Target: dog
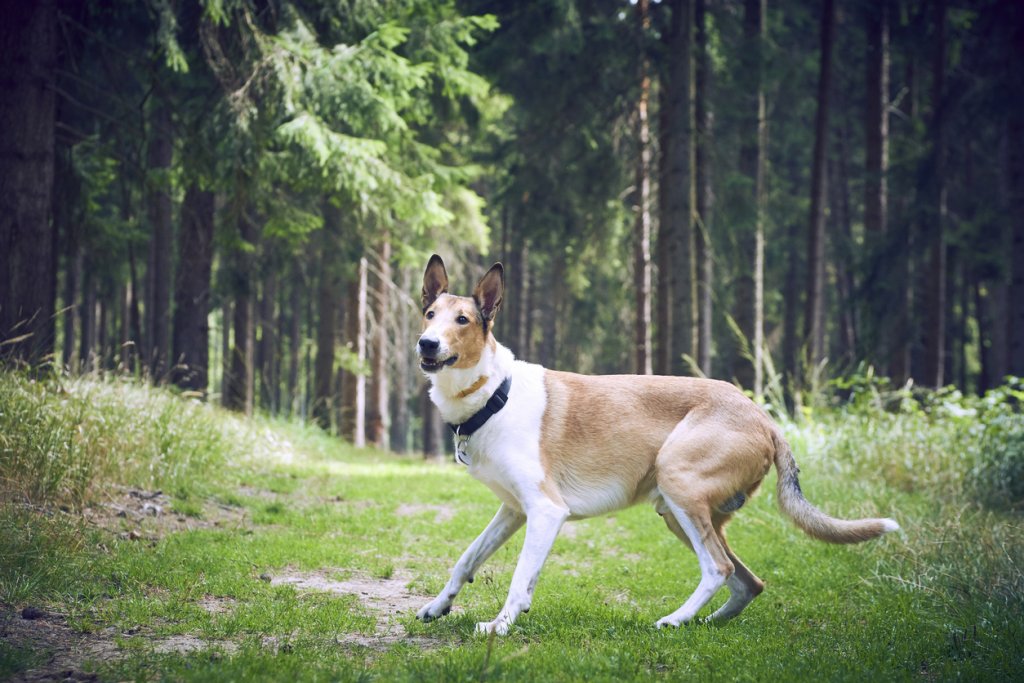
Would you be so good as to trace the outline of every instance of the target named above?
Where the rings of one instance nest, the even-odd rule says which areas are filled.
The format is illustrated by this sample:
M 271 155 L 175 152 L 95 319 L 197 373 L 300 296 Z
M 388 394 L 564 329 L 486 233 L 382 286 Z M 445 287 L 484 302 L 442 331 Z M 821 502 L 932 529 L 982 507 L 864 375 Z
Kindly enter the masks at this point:
M 502 501 L 493 519 L 457 561 L 442 592 L 416 615 L 425 622 L 448 614 L 456 597 L 482 564 L 525 523 L 526 536 L 504 605 L 493 621 L 477 623 L 476 632 L 506 634 L 519 615 L 529 611 L 539 573 L 564 522 L 604 514 L 643 501 L 651 502 L 671 531 L 697 554 L 701 576 L 697 589 L 679 608 L 656 622 L 658 628 L 689 623 L 723 586 L 729 586 L 729 599 L 706 620 L 716 622 L 736 617 L 763 589 L 765 584 L 741 562 L 726 542 L 724 526 L 758 488 L 774 462 L 778 475 L 778 505 L 806 534 L 831 543 L 857 543 L 900 528 L 892 519 L 841 520 L 828 516 L 805 500 L 798 481 L 798 469 L 788 443 L 769 416 L 732 384 L 711 379 L 638 375 L 588 376 L 551 370 L 519 360 L 493 336 L 493 324 L 504 297 L 504 270 L 499 262 L 488 270 L 469 297 L 448 294 L 448 276 L 442 259 L 434 254 L 426 267 L 422 288 L 423 326 L 417 345 L 420 366 L 430 382 L 429 395 L 456 436 L 456 458 Z

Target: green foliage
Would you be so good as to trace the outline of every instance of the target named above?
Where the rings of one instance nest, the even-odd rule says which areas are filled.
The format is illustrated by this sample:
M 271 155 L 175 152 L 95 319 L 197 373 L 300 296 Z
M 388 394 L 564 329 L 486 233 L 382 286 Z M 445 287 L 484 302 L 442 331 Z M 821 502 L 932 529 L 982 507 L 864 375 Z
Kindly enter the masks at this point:
M 974 496 L 987 506 L 997 509 L 1024 510 L 1024 416 L 1017 414 L 1000 414 L 986 423 L 977 459 L 969 474 L 968 484 Z
M 889 484 L 908 490 L 932 489 L 960 501 L 977 503 L 993 509 L 1019 510 L 1024 504 L 1024 406 L 1024 389 L 1019 379 L 1010 377 L 1004 385 L 979 397 L 965 395 L 951 386 L 938 391 L 914 390 L 909 387 L 893 389 L 889 380 L 875 375 L 872 368 L 862 366 L 862 372 L 831 380 L 828 402 L 835 407 L 815 417 L 832 438 L 843 442 L 846 454 L 854 462 L 870 462 L 872 470 L 880 473 Z M 876 437 L 863 445 L 857 442 L 858 435 L 867 428 Z

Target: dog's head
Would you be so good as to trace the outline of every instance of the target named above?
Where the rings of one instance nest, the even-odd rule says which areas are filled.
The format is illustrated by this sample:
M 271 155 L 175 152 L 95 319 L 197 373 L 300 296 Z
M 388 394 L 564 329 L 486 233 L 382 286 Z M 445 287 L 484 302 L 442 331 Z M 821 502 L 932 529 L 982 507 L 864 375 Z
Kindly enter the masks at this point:
M 491 339 L 491 327 L 502 301 L 504 282 L 503 266 L 496 262 L 476 286 L 472 297 L 455 296 L 448 293 L 448 277 L 442 259 L 436 254 L 431 257 L 425 272 L 422 291 L 423 327 L 417 346 L 421 369 L 428 373 L 436 373 L 447 367 L 470 368 L 477 364 Z

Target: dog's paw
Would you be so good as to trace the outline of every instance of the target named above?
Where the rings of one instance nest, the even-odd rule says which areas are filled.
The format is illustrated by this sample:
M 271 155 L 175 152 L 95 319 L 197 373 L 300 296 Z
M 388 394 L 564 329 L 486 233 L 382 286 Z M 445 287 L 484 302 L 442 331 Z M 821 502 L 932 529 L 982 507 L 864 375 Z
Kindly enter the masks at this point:
M 476 624 L 475 633 L 488 635 L 492 633 L 500 636 L 504 636 L 508 633 L 510 626 L 505 620 L 497 619 L 490 622 L 480 622 Z
M 675 628 L 688 624 L 691 620 L 674 614 L 670 614 L 660 619 L 656 623 L 656 627 L 660 629 L 668 627 Z
M 416 617 L 423 622 L 429 622 L 446 615 L 450 613 L 451 609 L 451 602 L 446 600 L 436 599 L 418 611 Z

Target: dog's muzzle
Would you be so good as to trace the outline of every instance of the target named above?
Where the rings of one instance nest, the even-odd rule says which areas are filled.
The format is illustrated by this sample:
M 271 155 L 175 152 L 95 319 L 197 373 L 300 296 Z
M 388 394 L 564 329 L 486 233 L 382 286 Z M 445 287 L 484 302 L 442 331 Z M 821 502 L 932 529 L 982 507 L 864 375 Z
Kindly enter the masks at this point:
M 423 371 L 430 373 L 436 372 L 445 367 L 453 365 L 458 359 L 458 355 L 440 356 L 440 340 L 422 337 L 418 341 L 417 347 L 420 358 L 420 366 Z

